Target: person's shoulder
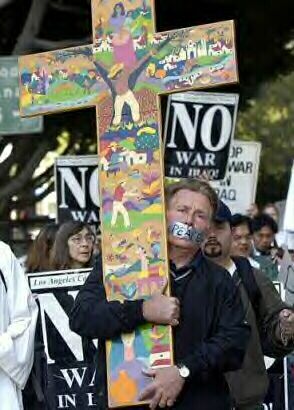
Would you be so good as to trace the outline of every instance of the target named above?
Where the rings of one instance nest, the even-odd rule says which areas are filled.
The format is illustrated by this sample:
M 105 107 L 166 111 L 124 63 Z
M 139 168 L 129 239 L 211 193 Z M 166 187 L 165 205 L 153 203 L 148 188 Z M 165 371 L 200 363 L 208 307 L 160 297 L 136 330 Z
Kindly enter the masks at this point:
M 13 253 L 10 246 L 4 242 L 2 241 L 0 241 L 0 250 L 3 251 L 7 252 L 8 253 Z
M 0 241 L 0 249 L 1 259 L 3 263 L 3 264 L 7 263 L 8 259 L 12 260 L 11 259 L 13 258 L 16 259 L 16 258 L 10 246 L 4 242 L 2 241 Z
M 224 280 L 227 281 L 231 281 L 232 279 L 230 274 L 226 269 L 221 266 L 218 265 L 212 261 L 204 257 L 203 256 L 202 264 L 204 271 L 213 278 L 216 282 L 220 282 Z

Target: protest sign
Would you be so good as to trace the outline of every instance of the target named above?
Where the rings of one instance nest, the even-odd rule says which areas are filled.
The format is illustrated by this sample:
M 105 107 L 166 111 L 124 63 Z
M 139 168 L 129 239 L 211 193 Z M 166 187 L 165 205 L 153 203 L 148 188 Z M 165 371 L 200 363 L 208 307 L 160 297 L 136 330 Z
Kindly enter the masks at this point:
M 33 293 L 37 295 L 40 305 L 40 314 L 42 333 L 47 359 L 48 389 L 48 396 L 52 408 L 56 409 L 71 408 L 85 409 L 89 408 L 93 409 L 97 408 L 96 398 L 97 394 L 97 387 L 95 383 L 96 372 L 94 360 L 97 344 L 90 340 L 82 338 L 69 329 L 69 315 L 79 288 L 83 285 L 89 274 L 90 269 L 75 270 L 53 271 L 27 274 L 30 287 Z
M 202 92 L 187 92 L 174 94 L 169 96 L 166 118 L 164 138 L 165 142 L 165 176 L 172 178 L 199 178 L 205 172 L 211 180 L 218 180 L 224 178 L 232 139 L 234 135 L 239 96 L 235 94 L 212 93 Z
M 94 225 L 98 226 L 99 222 L 99 205 L 98 172 L 98 159 L 97 155 L 90 155 L 86 156 L 62 156 L 57 158 L 55 162 L 55 189 L 57 197 L 57 222 L 61 223 L 68 220 L 73 220 L 85 222 Z
M 219 198 L 229 207 L 232 213 L 240 213 L 245 214 L 251 203 L 255 202 L 256 189 L 257 185 L 261 144 L 257 142 L 248 142 L 235 140 L 232 144 L 226 175 L 222 181 L 211 181 L 211 184 L 217 193 Z

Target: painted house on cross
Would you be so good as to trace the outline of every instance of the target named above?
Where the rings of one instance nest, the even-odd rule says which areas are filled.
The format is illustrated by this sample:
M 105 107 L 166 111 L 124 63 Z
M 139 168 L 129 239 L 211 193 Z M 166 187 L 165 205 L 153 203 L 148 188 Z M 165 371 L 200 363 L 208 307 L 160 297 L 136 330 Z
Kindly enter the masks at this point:
M 208 51 L 208 55 L 211 56 L 217 56 L 225 54 L 229 54 L 233 51 L 232 50 L 230 43 L 223 40 L 209 45 Z
M 201 40 L 197 42 L 197 56 L 200 57 L 207 56 L 208 54 L 208 50 L 207 43 L 205 39 L 201 39 Z
M 191 40 L 189 40 L 187 45 L 186 47 L 186 51 L 187 59 L 196 59 L 197 57 L 197 44 Z
M 147 155 L 145 152 L 127 151 L 126 152 L 122 152 L 120 156 L 120 160 L 123 162 L 125 162 L 129 165 L 127 166 L 138 165 L 143 165 L 147 164 Z

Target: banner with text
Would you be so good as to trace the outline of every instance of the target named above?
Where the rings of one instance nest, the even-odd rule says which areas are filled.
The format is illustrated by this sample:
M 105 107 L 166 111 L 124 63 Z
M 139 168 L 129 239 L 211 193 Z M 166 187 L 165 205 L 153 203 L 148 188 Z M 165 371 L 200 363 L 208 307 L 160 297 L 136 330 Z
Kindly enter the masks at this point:
M 223 179 L 225 175 L 231 143 L 234 136 L 239 97 L 237 94 L 231 94 L 200 92 L 187 92 L 169 95 L 166 117 L 164 134 L 165 148 L 165 176 L 172 178 L 200 178 L 204 173 L 209 176 L 209 180 L 216 180 Z
M 61 223 L 68 220 L 73 220 L 85 222 L 97 226 L 99 225 L 99 206 L 98 159 L 97 155 L 89 155 L 85 156 L 64 156 L 58 157 L 55 161 L 55 189 L 57 197 L 57 222 Z
M 73 270 L 55 271 L 27 274 L 30 287 L 33 293 L 38 295 L 40 306 L 40 313 L 42 332 L 47 360 L 48 386 L 48 396 L 51 402 L 51 408 L 56 409 L 72 408 L 85 409 L 89 408 L 93 409 L 97 408 L 96 398 L 97 394 L 97 387 L 95 381 L 96 374 L 94 361 L 97 345 L 94 341 L 82 338 L 69 329 L 69 315 L 79 288 L 84 284 L 90 272 L 90 268 L 82 270 Z
M 18 62 L 17 57 L 12 56 L 10 57 L 1 57 L 0 60 L 0 134 L 6 135 L 15 134 L 26 134 L 42 132 L 43 128 L 43 117 L 39 116 L 32 118 L 21 118 L 19 114 L 19 96 L 18 73 Z
M 261 148 L 261 144 L 257 142 L 248 142 L 235 140 L 232 144 L 228 164 L 226 176 L 222 181 L 211 181 L 211 184 L 217 193 L 219 198 L 228 205 L 232 213 L 240 213 L 245 214 L 251 203 L 255 202 L 256 190 L 258 178 L 258 174 Z

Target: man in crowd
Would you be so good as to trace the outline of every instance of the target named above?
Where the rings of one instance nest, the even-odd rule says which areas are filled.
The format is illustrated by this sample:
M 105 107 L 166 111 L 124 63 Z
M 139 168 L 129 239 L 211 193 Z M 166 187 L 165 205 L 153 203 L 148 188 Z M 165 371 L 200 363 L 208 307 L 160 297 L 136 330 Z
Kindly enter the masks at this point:
M 248 259 L 252 267 L 256 268 L 260 267 L 259 263 L 251 257 L 253 250 L 252 237 L 252 233 L 251 220 L 248 216 L 240 214 L 233 214 L 231 218 L 230 222 L 232 234 L 231 253 L 232 256 L 240 256 L 244 257 Z
M 275 240 L 275 236 L 278 230 L 278 227 L 276 223 L 269 215 L 265 214 L 261 214 L 253 218 L 251 223 L 253 235 L 253 252 L 252 256 L 260 265 L 260 269 L 272 280 L 276 280 L 278 275 L 278 267 L 276 259 L 275 261 L 276 251 Z
M 234 401 L 237 410 L 254 410 L 262 403 L 268 388 L 268 380 L 264 362 L 263 353 L 276 358 L 287 354 L 293 350 L 294 346 L 291 340 L 294 335 L 294 315 L 281 300 L 275 288 L 269 279 L 261 272 L 251 267 L 249 261 L 243 257 L 230 256 L 232 241 L 232 235 L 235 239 L 234 255 L 239 254 L 247 257 L 250 249 L 250 233 L 246 219 L 239 225 L 240 229 L 236 229 L 236 225 L 231 229 L 232 216 L 230 210 L 223 202 L 219 201 L 218 208 L 208 237 L 203 246 L 204 253 L 207 258 L 228 270 L 240 289 L 243 303 L 246 310 L 246 317 L 251 327 L 251 335 L 242 369 L 227 374 L 227 378 Z M 243 246 L 239 245 L 241 241 L 236 241 L 236 235 L 243 236 Z
M 122 333 L 131 333 L 138 326 L 147 322 L 173 326 L 175 366 L 147 370 L 146 374 L 151 378 L 150 383 L 138 399 L 150 401 L 150 408 L 167 407 L 181 409 L 230 410 L 231 400 L 227 384 L 224 377 L 224 372 L 237 369 L 241 366 L 250 332 L 248 325 L 244 320 L 244 312 L 238 290 L 230 276 L 224 269 L 203 258 L 200 247 L 207 232 L 217 204 L 216 194 L 206 182 L 186 180 L 169 186 L 166 191 L 169 254 L 170 262 L 171 297 L 157 293 L 148 300 L 126 301 L 122 303 L 114 301 L 107 302 L 103 284 L 101 259 L 96 265 L 77 297 L 70 319 L 71 329 L 81 335 L 99 339 L 98 381 L 106 385 L 105 356 L 104 341 L 118 336 Z M 103 404 L 106 408 L 106 393 L 104 388 Z
M 34 340 L 38 309 L 30 291 L 23 271 L 9 246 L 0 241 L 0 252 L 1 256 L 0 261 L 0 408 L 4 410 L 19 410 L 23 409 L 21 390 L 24 388 L 32 367 L 33 362 Z

